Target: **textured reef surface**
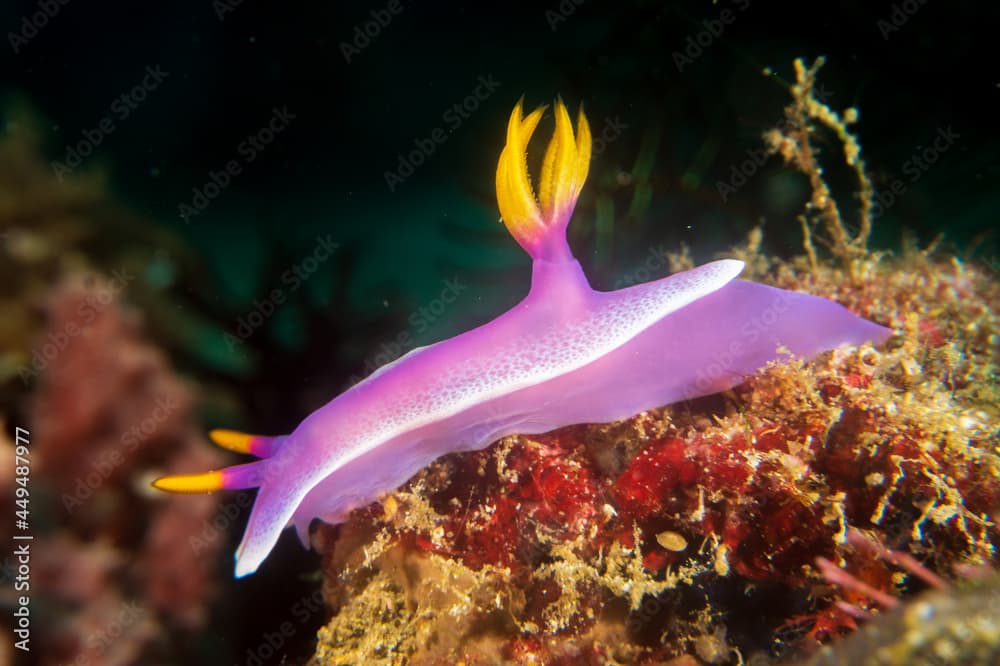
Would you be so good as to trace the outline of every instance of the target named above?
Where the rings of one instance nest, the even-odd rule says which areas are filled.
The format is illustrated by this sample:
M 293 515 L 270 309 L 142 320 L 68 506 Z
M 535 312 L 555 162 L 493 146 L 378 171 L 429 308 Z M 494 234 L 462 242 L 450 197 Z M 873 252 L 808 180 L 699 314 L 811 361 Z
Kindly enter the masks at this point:
M 436 462 L 383 502 L 355 512 L 348 524 L 316 530 L 313 543 L 323 554 L 324 594 L 335 615 L 321 633 L 314 663 L 493 663 L 495 653 L 512 663 L 637 663 L 724 664 L 802 655 L 864 623 L 855 612 L 878 608 L 869 596 L 830 583 L 816 563 L 822 557 L 879 591 L 902 596 L 923 588 L 906 570 L 861 551 L 846 538 L 857 529 L 949 578 L 958 564 L 996 564 L 1000 494 L 997 316 L 1000 288 L 988 270 L 911 251 L 896 259 L 859 261 L 857 285 L 838 267 L 769 262 L 773 284 L 834 298 L 861 315 L 892 326 L 900 333 L 884 346 L 833 351 L 810 363 L 795 361 L 773 365 L 728 393 L 672 406 L 614 424 L 573 426 L 540 436 L 507 438 L 480 452 L 449 456 Z
M 615 424 L 574 426 L 537 436 L 508 437 L 479 452 L 443 457 L 380 503 L 355 512 L 348 523 L 314 531 L 314 545 L 323 554 L 324 596 L 334 615 L 321 632 L 313 664 L 407 663 L 518 664 L 768 664 L 800 659 L 826 664 L 879 663 L 985 663 L 1000 653 L 994 578 L 971 589 L 944 589 L 876 618 L 928 584 L 976 566 L 996 566 L 1000 511 L 1000 391 L 997 386 L 1000 289 L 993 270 L 909 243 L 894 257 L 869 253 L 873 192 L 851 125 L 859 119 L 856 108 L 835 113 L 813 95 L 821 58 L 809 67 L 798 60 L 783 123 L 763 135 L 768 150 L 807 178 L 811 195 L 800 217 L 805 255 L 786 262 L 761 255 L 762 230 L 752 230 L 745 245 L 724 254 L 746 261 L 748 278 L 829 298 L 897 332 L 885 345 L 837 349 L 809 362 L 793 359 L 773 364 L 730 391 L 644 413 Z M 819 147 L 832 139 L 857 183 L 853 205 L 858 222 L 849 226 L 824 176 Z M 781 313 L 764 311 L 741 330 L 749 344 Z M 720 350 L 706 374 L 726 372 L 728 350 Z M 682 251 L 670 257 L 672 272 L 692 266 Z M 947 620 L 919 626 L 919 620 L 946 614 Z M 815 245 L 827 247 L 831 259 L 821 259 Z

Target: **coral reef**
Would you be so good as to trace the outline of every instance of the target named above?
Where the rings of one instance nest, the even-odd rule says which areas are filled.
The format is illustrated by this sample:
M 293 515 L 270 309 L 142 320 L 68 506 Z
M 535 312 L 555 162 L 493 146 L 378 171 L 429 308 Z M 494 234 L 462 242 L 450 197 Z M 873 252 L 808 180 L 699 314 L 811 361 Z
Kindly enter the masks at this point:
M 840 300 L 862 315 L 893 325 L 901 334 L 884 349 L 865 348 L 829 353 L 812 363 L 792 362 L 774 365 L 731 392 L 643 414 L 616 425 L 571 427 L 541 436 L 508 438 L 483 451 L 441 459 L 380 505 L 356 512 L 347 525 L 319 528 L 315 544 L 324 553 L 325 593 L 337 613 L 322 633 L 315 663 L 390 663 L 405 656 L 408 663 L 486 663 L 498 651 L 515 663 L 557 663 L 570 659 L 593 663 L 643 663 L 687 656 L 695 663 L 736 663 L 742 656 L 791 654 L 848 631 L 855 621 L 835 604 L 845 594 L 824 584 L 815 558 L 836 560 L 873 586 L 904 592 L 920 587 L 876 559 L 854 557 L 847 530 L 864 529 L 913 554 L 946 576 L 957 563 L 995 563 L 1000 505 L 1000 414 L 995 386 L 998 285 L 981 269 L 917 255 L 860 264 L 863 288 L 851 288 L 842 269 L 824 267 L 814 273 L 807 260 L 776 264 L 773 281 Z M 747 627 L 748 605 L 761 614 Z
M 145 484 L 158 471 L 220 464 L 220 456 L 203 441 L 193 420 L 191 391 L 174 375 L 162 353 L 143 340 L 137 315 L 125 309 L 114 295 L 114 287 L 107 279 L 92 275 L 65 280 L 50 295 L 43 340 L 64 339 L 41 374 L 32 406 L 32 511 L 36 558 L 32 578 L 33 607 L 38 614 L 35 651 L 40 663 L 132 664 L 157 659 L 184 660 L 186 638 L 206 625 L 208 605 L 213 598 L 219 538 L 193 549 L 190 539 L 214 517 L 219 499 L 214 497 L 180 498 L 152 497 Z
M 799 360 L 773 364 L 730 392 L 647 412 L 618 424 L 569 427 L 539 436 L 506 438 L 485 450 L 441 458 L 380 504 L 356 511 L 343 526 L 320 526 L 312 538 L 323 556 L 324 594 L 335 613 L 320 637 L 313 663 L 493 664 L 497 657 L 518 664 L 764 664 L 805 655 L 833 640 L 832 659 L 849 659 L 855 648 L 838 649 L 838 638 L 857 628 L 859 613 L 921 590 L 927 578 L 893 570 L 894 559 L 875 556 L 850 535 L 866 534 L 947 577 L 959 566 L 996 564 L 1000 511 L 1000 394 L 996 384 L 999 287 L 989 269 L 911 247 L 892 259 L 867 251 L 872 193 L 857 142 L 846 127 L 858 118 L 854 109 L 839 115 L 814 98 L 813 87 L 822 58 L 808 68 L 799 60 L 785 124 L 764 136 L 770 148 L 808 177 L 813 195 L 801 220 L 806 256 L 786 261 L 760 255 L 761 231 L 756 228 L 736 253 L 755 277 L 776 286 L 825 296 L 899 333 L 883 347 L 836 350 L 807 363 Z M 835 131 L 859 184 L 859 230 L 849 231 L 818 164 L 813 120 Z M 954 639 L 954 622 L 983 623 L 983 593 L 940 592 L 933 603 L 961 614 L 938 632 L 959 659 L 997 653 L 997 631 L 978 632 L 966 645 Z M 889 619 L 855 639 L 866 650 L 904 645 L 913 623 Z M 850 589 L 828 584 L 833 567 L 859 584 Z M 764 313 L 745 330 L 752 337 L 781 313 Z M 691 261 L 684 248 L 667 259 L 675 271 Z M 827 246 L 839 265 L 829 265 L 815 249 L 814 240 Z M 913 654 L 899 650 L 882 663 L 904 664 Z M 897 611 L 910 619 L 926 601 Z

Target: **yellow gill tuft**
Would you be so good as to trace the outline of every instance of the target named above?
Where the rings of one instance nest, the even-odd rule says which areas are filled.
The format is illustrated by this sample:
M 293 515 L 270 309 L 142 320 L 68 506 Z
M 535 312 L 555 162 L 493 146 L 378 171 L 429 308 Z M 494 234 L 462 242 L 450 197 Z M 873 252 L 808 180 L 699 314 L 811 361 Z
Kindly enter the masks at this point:
M 515 237 L 541 224 L 541 218 L 535 199 L 527 169 L 527 145 L 540 119 L 545 107 L 541 107 L 522 119 L 523 99 L 518 101 L 510 117 L 507 132 L 507 142 L 501 154 L 497 167 L 496 182 L 498 205 L 504 222 Z
M 591 144 L 590 130 L 585 116 L 581 108 L 578 117 L 578 136 L 574 137 L 573 127 L 566 106 L 559 98 L 555 105 L 555 131 L 546 151 L 539 183 L 539 201 L 544 219 L 551 220 L 558 216 L 564 208 L 573 206 L 588 172 Z
M 507 142 L 498 161 L 496 179 L 498 204 L 502 220 L 516 240 L 530 252 L 549 227 L 558 226 L 561 234 L 587 176 L 591 151 L 591 132 L 582 108 L 578 116 L 576 137 L 566 106 L 561 99 L 557 99 L 554 106 L 556 128 L 545 154 L 539 184 L 539 196 L 536 201 L 527 167 L 527 148 L 531 138 L 546 107 L 540 107 L 522 119 L 523 99 L 516 104 L 508 123 Z

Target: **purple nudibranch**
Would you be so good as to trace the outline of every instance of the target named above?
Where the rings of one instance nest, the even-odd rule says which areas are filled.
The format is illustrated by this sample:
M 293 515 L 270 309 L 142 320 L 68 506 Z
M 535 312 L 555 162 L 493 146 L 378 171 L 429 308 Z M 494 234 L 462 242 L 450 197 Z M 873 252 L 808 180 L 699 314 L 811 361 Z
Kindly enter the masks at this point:
M 260 488 L 234 564 L 237 577 L 253 573 L 273 548 L 284 528 L 291 522 L 306 548 L 313 518 L 335 524 L 346 520 L 350 511 L 374 501 L 443 454 L 480 449 L 509 434 L 538 434 L 571 424 L 611 422 L 651 408 L 728 389 L 785 354 L 807 358 L 840 345 L 884 341 L 892 331 L 856 316 L 830 300 L 735 279 L 745 266 L 740 260 L 720 260 L 655 281 L 611 292 L 593 291 L 566 243 L 566 228 L 589 168 L 592 134 L 581 109 L 575 129 L 563 102 L 555 102 L 555 131 L 544 156 L 537 199 L 528 174 L 525 151 L 545 107 L 523 116 L 520 101 L 512 113 L 496 176 L 498 203 L 504 225 L 533 259 L 531 290 L 520 303 L 491 322 L 447 340 L 416 349 L 381 368 L 310 415 L 288 436 L 264 437 L 222 430 L 210 433 L 216 444 L 261 458 L 257 461 L 201 474 L 167 476 L 153 483 L 160 489 L 176 492 Z

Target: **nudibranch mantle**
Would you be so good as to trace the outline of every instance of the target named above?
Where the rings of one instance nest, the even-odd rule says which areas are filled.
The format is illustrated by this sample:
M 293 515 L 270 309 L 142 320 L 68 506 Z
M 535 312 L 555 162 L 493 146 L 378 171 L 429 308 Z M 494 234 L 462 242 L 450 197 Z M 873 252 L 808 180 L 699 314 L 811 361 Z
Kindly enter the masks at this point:
M 173 492 L 204 492 L 219 489 L 260 488 L 236 560 L 237 577 L 254 572 L 276 543 L 282 530 L 292 522 L 305 546 L 313 518 L 342 523 L 350 512 L 400 485 L 443 453 L 480 449 L 509 433 L 535 434 L 575 423 L 613 421 L 651 408 L 733 387 L 778 356 L 778 348 L 805 358 L 839 345 L 884 340 L 891 332 L 826 299 L 737 280 L 744 263 L 723 259 L 656 281 L 610 292 L 593 291 L 566 243 L 566 228 L 588 171 L 592 135 L 581 110 L 575 132 L 565 105 L 555 102 L 555 132 L 544 157 L 537 200 L 528 175 L 525 151 L 545 107 L 524 116 L 520 101 L 512 113 L 497 170 L 498 203 L 504 224 L 533 260 L 531 289 L 520 303 L 491 322 L 450 339 L 415 350 L 385 366 L 310 415 L 289 435 L 271 438 L 217 430 L 211 434 L 216 444 L 259 457 L 258 461 L 201 474 L 164 477 L 153 484 Z

